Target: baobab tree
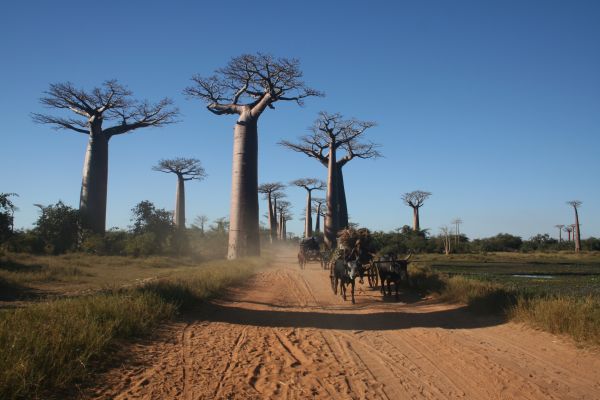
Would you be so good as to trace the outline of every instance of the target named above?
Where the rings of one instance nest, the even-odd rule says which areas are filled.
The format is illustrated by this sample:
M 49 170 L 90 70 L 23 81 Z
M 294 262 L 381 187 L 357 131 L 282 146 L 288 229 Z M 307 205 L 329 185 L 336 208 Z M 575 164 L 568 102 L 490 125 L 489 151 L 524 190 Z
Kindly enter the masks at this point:
M 568 225 L 564 227 L 563 230 L 568 233 L 568 242 L 571 242 L 571 234 L 573 231 L 573 230 L 572 226 Z
M 166 98 L 153 105 L 146 101 L 132 100 L 132 92 L 114 80 L 110 80 L 89 91 L 75 87 L 71 82 L 52 84 L 40 100 L 43 105 L 54 109 L 67 111 L 76 115 L 75 117 L 51 115 L 32 113 L 33 122 L 52 125 L 56 129 L 65 129 L 88 135 L 88 141 L 83 170 L 83 175 L 80 196 L 80 212 L 82 227 L 95 233 L 105 233 L 107 194 L 108 168 L 108 145 L 111 138 L 140 128 L 151 127 L 158 127 L 173 123 L 179 111 L 172 107 L 172 101 Z M 115 121 L 111 127 L 102 126 L 106 121 Z
M 291 182 L 294 185 L 302 188 L 307 191 L 307 200 L 306 207 L 305 222 L 304 237 L 308 238 L 312 236 L 312 190 L 323 190 L 327 184 L 321 180 L 313 178 L 305 178 L 303 179 L 298 179 Z
M 276 216 L 276 210 L 274 204 L 273 193 L 282 190 L 286 186 L 279 182 L 274 182 L 272 183 L 267 183 L 261 184 L 258 188 L 258 192 L 264 195 L 265 199 L 268 203 L 268 212 L 267 214 L 270 231 L 270 242 L 272 243 L 276 240 L 277 236 L 277 226 L 278 224 Z
M 554 228 L 558 228 L 559 234 L 559 243 L 563 242 L 562 241 L 562 231 L 565 225 L 563 224 L 558 224 L 554 226 L 556 227 Z
M 287 201 L 283 200 L 277 203 L 277 209 L 279 221 L 278 232 L 278 236 L 279 240 L 286 240 L 286 225 L 287 221 L 291 220 L 292 217 L 290 212 L 291 208 L 291 203 Z
M 197 226 L 202 234 L 206 233 L 205 232 L 205 228 L 206 224 L 208 221 L 208 217 L 205 215 L 198 215 L 194 220 L 194 221 L 193 225 Z
M 287 197 L 287 196 L 284 192 L 277 190 L 279 191 L 274 191 L 271 195 L 273 203 L 272 208 L 273 206 L 273 217 L 276 224 L 276 230 L 277 234 L 276 237 L 278 241 L 280 238 L 280 226 L 279 211 L 278 202 Z M 289 204 L 288 202 L 288 206 L 289 208 Z
M 455 226 L 455 246 L 458 246 L 459 242 L 460 234 L 460 225 L 464 222 L 459 218 L 457 218 L 452 221 L 452 224 L 456 225 Z
M 257 163 L 258 155 L 258 132 L 257 127 L 259 118 L 266 108 L 274 109 L 274 103 L 281 101 L 292 101 L 302 105 L 303 99 L 312 96 L 321 96 L 321 93 L 306 86 L 303 81 L 298 59 L 279 58 L 259 53 L 257 54 L 246 54 L 233 58 L 225 67 L 218 69 L 212 77 L 204 77 L 197 75 L 192 78 L 194 85 L 184 90 L 189 97 L 196 97 L 205 102 L 208 110 L 217 115 L 239 115 L 234 128 L 234 144 L 232 170 L 232 185 L 228 258 L 233 259 L 243 256 L 256 256 L 260 254 L 259 237 L 258 173 Z
M 320 222 L 321 218 L 321 217 L 325 217 L 326 213 L 326 209 L 325 200 L 324 198 L 313 198 L 313 211 L 315 215 L 316 220 L 315 225 L 315 232 L 320 232 L 321 226 Z
M 424 191 L 418 190 L 403 194 L 402 199 L 404 203 L 413 209 L 413 230 L 417 232 L 420 231 L 420 227 L 419 210 L 423 205 L 426 199 L 430 197 L 432 193 Z
M 376 149 L 377 145 L 369 142 L 359 142 L 360 137 L 370 128 L 376 125 L 372 121 L 361 121 L 354 119 L 344 120 L 341 114 L 331 114 L 321 111 L 318 118 L 310 128 L 311 133 L 300 138 L 298 144 L 287 141 L 280 142 L 281 145 L 294 151 L 302 153 L 317 160 L 328 169 L 327 192 L 327 213 L 324 232 L 325 242 L 329 248 L 335 247 L 338 229 L 348 227 L 348 215 L 342 169 L 350 161 L 355 158 L 369 159 L 379 157 L 380 153 Z M 337 152 L 341 147 L 345 152 L 344 156 L 338 159 Z
M 176 199 L 176 204 L 174 216 L 174 220 L 175 226 L 179 229 L 185 229 L 185 182 L 192 180 L 202 180 L 206 177 L 206 173 L 199 160 L 195 158 L 175 158 L 171 159 L 161 159 L 158 164 L 152 168 L 155 171 L 175 174 L 177 178 Z
M 578 208 L 581 206 L 582 202 L 578 200 L 567 201 L 567 204 L 573 207 L 575 216 L 575 222 L 573 225 L 573 239 L 575 243 L 575 252 L 580 252 L 581 248 L 580 225 L 578 215 Z
M 441 233 L 440 235 L 442 239 L 444 245 L 444 249 L 445 255 L 449 255 L 451 251 L 451 250 L 450 230 L 447 226 L 443 226 L 439 228 Z

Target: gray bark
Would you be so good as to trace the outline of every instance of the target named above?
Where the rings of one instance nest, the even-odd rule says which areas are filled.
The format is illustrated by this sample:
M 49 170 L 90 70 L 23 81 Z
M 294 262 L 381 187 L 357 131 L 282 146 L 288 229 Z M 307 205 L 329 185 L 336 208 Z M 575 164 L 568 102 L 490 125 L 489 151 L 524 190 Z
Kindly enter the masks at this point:
M 327 210 L 324 227 L 324 238 L 326 246 L 330 249 L 335 248 L 339 226 L 339 213 L 338 192 L 339 194 L 337 175 L 338 169 L 336 163 L 336 153 L 335 142 L 332 141 L 329 146 L 328 169 L 327 196 Z
M 268 193 L 268 198 L 267 196 L 268 204 L 268 219 L 270 230 L 270 243 L 272 243 L 276 240 L 275 233 L 276 229 L 274 229 L 275 225 L 274 226 L 276 217 L 274 215 L 274 210 L 272 202 L 272 198 L 271 193 Z
M 273 220 L 271 228 L 271 235 L 275 237 L 277 239 L 279 239 L 279 226 L 277 210 L 277 200 L 275 197 L 273 200 Z
M 183 176 L 177 175 L 176 203 L 174 219 L 174 222 L 177 228 L 181 229 L 185 229 L 185 182 Z
M 342 166 L 338 164 L 337 178 L 338 192 L 338 198 L 339 208 L 338 206 L 339 214 L 339 228 L 342 229 L 349 227 L 349 220 L 347 204 L 343 176 Z
M 578 212 L 577 207 L 574 207 L 575 215 L 575 225 L 573 235 L 575 242 L 575 250 L 576 252 L 580 252 L 581 248 L 580 225 L 579 226 Z
M 307 203 L 306 207 L 305 226 L 305 238 L 308 238 L 312 236 L 312 205 L 311 190 L 307 190 Z
M 233 160 L 232 165 L 232 184 L 228 259 L 234 259 L 247 256 L 260 256 L 260 251 L 258 214 L 259 216 L 258 201 L 258 168 L 257 164 L 258 146 L 257 117 L 253 116 L 249 109 L 242 112 L 234 128 Z
M 413 230 L 417 232 L 420 231 L 419 211 L 419 207 L 413 207 Z
M 80 211 L 82 227 L 95 233 L 104 233 L 106 225 L 107 192 L 108 174 L 108 151 L 109 137 L 102 132 L 100 125 L 101 121 L 91 123 L 89 138 L 84 162 L 82 183 L 80 195 Z
M 318 204 L 316 214 L 315 232 L 319 232 L 320 230 L 320 220 L 321 204 Z

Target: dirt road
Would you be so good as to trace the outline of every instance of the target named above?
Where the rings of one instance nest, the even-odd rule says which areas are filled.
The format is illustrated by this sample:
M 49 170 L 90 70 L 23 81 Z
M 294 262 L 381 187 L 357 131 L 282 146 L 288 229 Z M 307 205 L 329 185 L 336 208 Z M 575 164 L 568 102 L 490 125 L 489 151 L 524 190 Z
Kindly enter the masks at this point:
M 128 364 L 109 373 L 104 386 L 93 393 L 98 398 L 136 399 L 452 399 L 600 399 L 600 356 L 598 352 L 578 349 L 567 340 L 513 323 L 505 323 L 494 317 L 478 318 L 458 306 L 404 295 L 399 302 L 384 302 L 378 292 L 367 288 L 357 292 L 357 304 L 353 305 L 333 295 L 326 273 L 313 263 L 301 272 L 291 256 L 279 258 L 274 267 L 259 274 L 243 287 L 231 291 L 225 299 L 203 305 L 185 321 L 166 327 L 161 334 L 162 340 L 139 344 L 133 349 Z

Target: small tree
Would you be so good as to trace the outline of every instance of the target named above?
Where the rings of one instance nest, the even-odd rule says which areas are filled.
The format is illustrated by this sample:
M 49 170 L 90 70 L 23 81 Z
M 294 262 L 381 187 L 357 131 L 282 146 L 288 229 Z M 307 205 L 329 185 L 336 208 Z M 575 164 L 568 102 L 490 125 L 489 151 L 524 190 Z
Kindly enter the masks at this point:
M 110 138 L 138 129 L 148 127 L 160 127 L 174 122 L 179 110 L 171 107 L 172 101 L 166 98 L 153 105 L 145 101 L 132 100 L 132 92 L 114 80 L 104 82 L 101 88 L 96 87 L 90 91 L 76 88 L 69 82 L 65 83 L 51 84 L 49 90 L 45 92 L 46 97 L 41 98 L 41 103 L 50 108 L 67 111 L 76 114 L 75 118 L 45 115 L 36 113 L 32 114 L 34 122 L 51 125 L 57 129 L 66 129 L 85 134 L 89 137 L 84 164 L 79 208 L 83 227 L 95 233 L 105 233 L 108 172 L 108 146 Z M 108 121 L 116 121 L 111 127 L 106 128 L 102 125 Z
M 273 243 L 277 238 L 277 222 L 275 205 L 273 197 L 273 193 L 277 192 L 285 188 L 285 185 L 279 182 L 274 182 L 270 183 L 266 183 L 262 184 L 257 188 L 259 193 L 263 194 L 268 203 L 268 211 L 267 216 L 269 225 L 270 233 L 270 242 Z
M 0 193 L 0 243 L 4 242 L 7 239 L 13 234 L 14 230 L 14 212 L 18 209 L 15 205 L 9 198 L 14 196 L 18 197 L 17 193 Z
M 58 201 L 55 205 L 44 206 L 39 204 L 35 204 L 41 211 L 39 218 L 35 223 L 35 231 L 43 241 L 48 251 L 54 254 L 61 254 L 67 251 L 75 250 L 77 248 L 79 236 L 79 212 L 75 209 L 69 206 L 65 205 L 62 201 Z
M 155 171 L 167 173 L 172 173 L 177 176 L 176 205 L 174 217 L 174 222 L 177 228 L 181 229 L 185 229 L 185 182 L 192 180 L 203 180 L 206 176 L 205 170 L 201 165 L 200 160 L 193 158 L 175 158 L 173 159 L 166 159 L 160 160 L 158 164 L 152 168 Z
M 440 227 L 441 236 L 443 241 L 444 247 L 444 251 L 445 255 L 449 255 L 451 251 L 451 250 L 450 229 L 446 226 L 441 226 L 443 227 Z
M 273 201 L 273 217 L 276 224 L 276 239 L 279 240 L 281 239 L 280 231 L 280 227 L 279 210 L 278 202 L 283 201 L 281 200 L 287 197 L 287 196 L 284 192 L 280 191 L 274 191 L 276 192 L 272 192 L 271 196 Z
M 323 198 L 313 198 L 313 211 L 315 215 L 316 220 L 315 227 L 315 232 L 320 232 L 321 228 L 321 224 L 320 222 L 322 217 L 324 218 L 326 214 L 326 206 L 325 199 Z
M 323 190 L 326 186 L 325 182 L 318 179 L 312 178 L 306 178 L 302 179 L 298 179 L 290 183 L 296 186 L 303 188 L 307 191 L 307 200 L 305 214 L 305 222 L 304 237 L 308 238 L 312 236 L 312 191 L 315 190 Z
M 278 237 L 282 241 L 286 240 L 286 224 L 292 217 L 290 210 L 291 210 L 291 203 L 283 200 L 278 202 L 277 207 L 278 214 L 279 218 Z
M 146 242 L 150 254 L 163 252 L 168 240 L 172 238 L 175 228 L 173 223 L 172 212 L 162 209 L 156 208 L 152 202 L 145 200 L 137 204 L 132 210 L 132 219 L 133 225 L 131 230 L 134 235 L 143 236 Z
M 205 228 L 206 224 L 208 221 L 208 217 L 204 215 L 198 215 L 194 220 L 193 227 L 197 227 L 200 231 L 201 235 L 205 233 Z
M 275 109 L 274 104 L 278 102 L 292 101 L 302 105 L 303 99 L 312 96 L 318 96 L 322 94 L 306 86 L 303 81 L 298 59 L 277 58 L 264 54 L 245 54 L 234 58 L 223 68 L 217 70 L 215 75 L 207 78 L 196 75 L 192 78 L 194 85 L 184 90 L 189 97 L 196 97 L 205 102 L 208 110 L 217 115 L 239 115 L 234 130 L 234 154 L 232 172 L 232 190 L 228 258 L 233 259 L 247 255 L 256 256 L 260 254 L 259 237 L 258 173 L 258 120 L 266 108 Z
M 426 199 L 430 197 L 432 193 L 424 191 L 418 190 L 403 194 L 402 199 L 404 203 L 413 209 L 413 230 L 418 231 L 420 230 L 420 225 L 419 210 L 423 205 Z

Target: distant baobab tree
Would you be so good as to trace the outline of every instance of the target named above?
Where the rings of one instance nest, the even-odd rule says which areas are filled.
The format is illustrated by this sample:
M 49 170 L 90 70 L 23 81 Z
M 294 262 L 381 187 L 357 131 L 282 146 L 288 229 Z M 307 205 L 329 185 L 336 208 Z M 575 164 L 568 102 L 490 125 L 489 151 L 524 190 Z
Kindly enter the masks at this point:
M 380 153 L 376 150 L 377 144 L 360 142 L 359 138 L 370 128 L 375 126 L 375 122 L 361 121 L 354 119 L 344 120 L 340 113 L 332 114 L 320 112 L 318 118 L 310 128 L 311 134 L 301 137 L 298 144 L 286 140 L 279 143 L 285 147 L 297 152 L 303 153 L 317 160 L 328 169 L 327 194 L 327 213 L 324 232 L 325 242 L 329 248 L 335 247 L 338 229 L 348 227 L 348 213 L 342 169 L 350 161 L 355 158 L 367 159 L 380 157 Z M 345 152 L 344 156 L 338 159 L 337 152 L 341 147 Z
M 114 80 L 108 80 L 101 86 L 88 91 L 74 87 L 71 82 L 51 84 L 48 91 L 44 92 L 46 96 L 40 99 L 41 103 L 50 108 L 67 111 L 76 114 L 76 118 L 33 113 L 32 118 L 34 122 L 51 125 L 56 129 L 66 129 L 85 134 L 89 137 L 84 163 L 82 183 L 80 195 L 80 212 L 82 227 L 96 233 L 105 233 L 107 194 L 108 168 L 108 145 L 111 138 L 140 128 L 151 127 L 158 127 L 173 123 L 179 111 L 172 107 L 172 101 L 166 98 L 155 104 L 132 99 L 132 92 Z M 116 121 L 110 128 L 102 127 L 106 121 Z
M 457 218 L 452 221 L 452 224 L 456 225 L 455 226 L 455 246 L 458 246 L 460 238 L 460 225 L 464 222 L 459 218 Z
M 206 233 L 205 232 L 205 228 L 206 224 L 208 221 L 208 217 L 205 215 L 198 215 L 194 220 L 194 221 L 193 225 L 197 226 L 202 234 Z
M 276 211 L 273 197 L 273 193 L 281 190 L 286 186 L 279 182 L 273 182 L 271 183 L 267 183 L 261 184 L 258 188 L 258 192 L 264 195 L 268 203 L 268 212 L 267 214 L 270 232 L 270 242 L 273 243 L 277 238 L 277 228 L 278 224 L 276 215 Z
M 568 233 L 568 242 L 571 242 L 571 233 L 573 230 L 574 229 L 570 226 L 568 225 L 564 227 L 563 230 Z
M 325 200 L 324 198 L 314 198 L 312 199 L 313 203 L 313 211 L 315 215 L 316 220 L 315 225 L 315 232 L 320 232 L 321 226 L 320 222 L 321 218 L 321 217 L 325 217 L 326 213 L 326 209 Z
M 565 225 L 563 224 L 558 224 L 554 226 L 556 227 L 554 228 L 558 228 L 559 234 L 559 243 L 563 242 L 562 241 L 562 231 Z
M 426 199 L 430 197 L 432 193 L 424 191 L 418 190 L 403 194 L 402 199 L 404 203 L 413 209 L 413 230 L 418 232 L 420 229 L 420 225 L 419 210 L 423 205 Z
M 290 212 L 291 208 L 291 203 L 284 200 L 280 200 L 277 205 L 277 210 L 279 218 L 278 237 L 279 240 L 286 240 L 286 224 L 292 217 Z
M 312 178 L 306 178 L 302 179 L 298 179 L 290 183 L 296 186 L 303 188 L 307 191 L 307 200 L 306 207 L 305 222 L 304 237 L 307 238 L 311 237 L 313 233 L 312 230 L 312 190 L 323 190 L 326 186 L 325 182 L 318 179 Z
M 280 226 L 279 211 L 278 202 L 283 201 L 281 200 L 287 197 L 287 196 L 283 191 L 277 190 L 279 191 L 274 191 L 271 195 L 273 203 L 273 214 L 274 220 L 276 224 L 276 236 L 277 240 L 281 239 L 280 236 Z M 289 208 L 289 204 L 288 202 L 288 206 Z
M 575 216 L 575 222 L 573 228 L 573 239 L 575 242 L 575 252 L 580 252 L 581 246 L 580 225 L 578 215 L 578 208 L 581 206 L 582 202 L 578 200 L 567 201 L 567 204 L 573 207 Z
M 292 101 L 301 105 L 304 98 L 312 96 L 321 96 L 321 93 L 306 86 L 302 79 L 298 59 L 276 58 L 267 54 L 245 54 L 234 58 L 224 67 L 217 70 L 215 75 L 207 78 L 197 75 L 192 78 L 194 85 L 185 89 L 184 93 L 191 97 L 196 97 L 207 103 L 207 109 L 216 115 L 239 115 L 234 128 L 234 146 L 232 172 L 232 185 L 228 258 L 233 259 L 244 256 L 256 256 L 260 254 L 259 231 L 258 183 L 258 137 L 257 124 L 260 116 L 266 108 L 274 109 L 274 104 L 279 101 Z
M 206 173 L 199 160 L 195 158 L 175 158 L 171 159 L 161 159 L 158 164 L 152 168 L 155 171 L 167 173 L 172 173 L 177 176 L 176 203 L 174 218 L 175 226 L 180 229 L 185 228 L 185 182 L 192 180 L 202 180 L 206 177 Z

